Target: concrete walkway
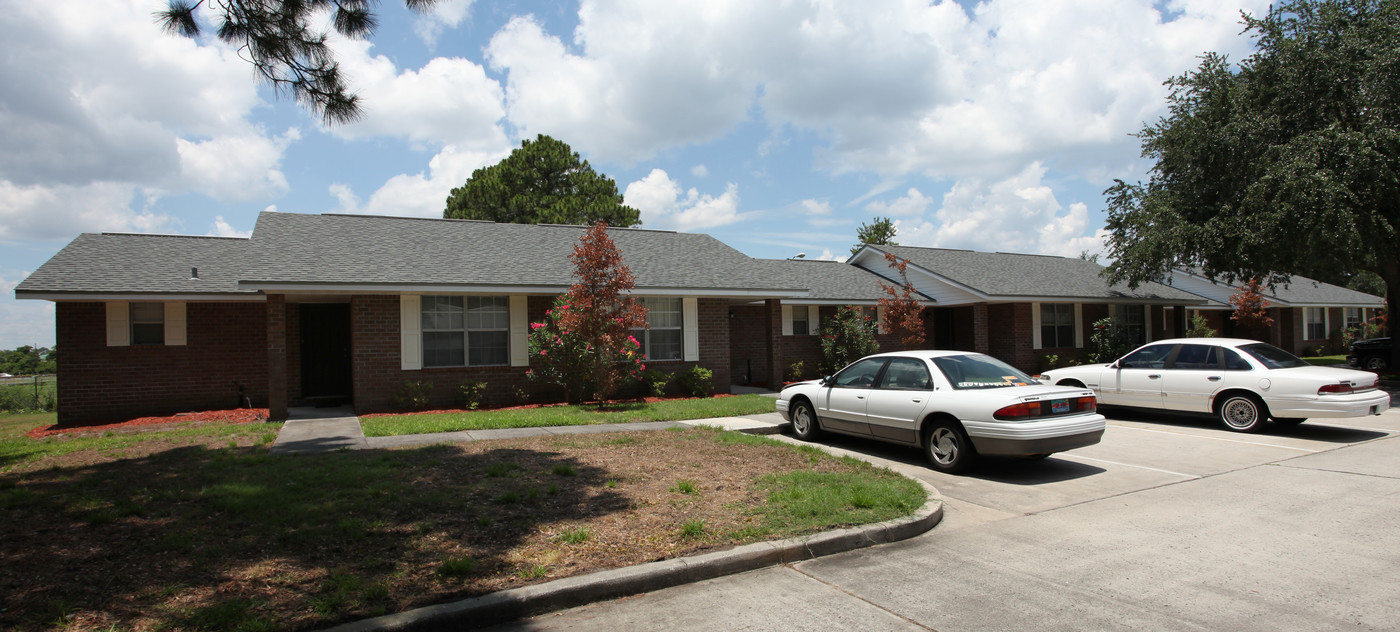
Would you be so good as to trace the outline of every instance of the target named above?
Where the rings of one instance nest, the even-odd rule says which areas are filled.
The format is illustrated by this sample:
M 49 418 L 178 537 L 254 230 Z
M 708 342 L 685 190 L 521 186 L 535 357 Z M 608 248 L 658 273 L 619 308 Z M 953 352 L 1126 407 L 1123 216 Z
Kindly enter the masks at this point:
M 374 449 L 550 435 L 567 435 L 666 429 L 676 427 L 712 426 L 752 434 L 777 434 L 784 423 L 779 413 L 764 413 L 739 417 L 726 417 L 674 422 L 648 422 L 462 431 L 366 438 L 357 417 L 349 407 L 337 408 L 289 408 L 289 418 L 270 450 L 269 454 L 300 454 L 330 452 L 340 450 Z

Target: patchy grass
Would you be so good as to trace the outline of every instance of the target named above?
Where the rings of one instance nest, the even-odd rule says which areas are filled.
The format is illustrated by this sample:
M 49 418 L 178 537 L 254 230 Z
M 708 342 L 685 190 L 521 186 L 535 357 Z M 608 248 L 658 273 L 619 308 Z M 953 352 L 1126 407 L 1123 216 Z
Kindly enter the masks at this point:
M 556 406 L 495 410 L 365 417 L 361 420 L 365 436 L 387 436 L 471 430 L 664 421 L 691 420 L 775 412 L 775 399 L 760 395 L 742 395 L 731 397 L 662 400 L 654 402 L 609 404 L 605 406 Z
M 542 437 L 386 450 L 271 457 L 255 435 L 227 435 L 212 425 L 178 431 L 136 433 L 129 437 L 90 437 L 54 456 L 25 447 L 24 430 L 52 419 L 0 417 L 7 453 L 28 455 L 0 477 L 0 527 L 6 542 L 0 553 L 0 630 L 294 630 L 322 628 L 336 623 L 583 573 L 906 515 L 926 500 L 921 486 L 854 459 L 839 459 L 776 441 L 707 429 Z
M 56 413 L 0 414 L 0 472 L 27 468 L 41 461 L 47 466 L 80 465 L 84 462 L 159 452 L 175 446 L 238 447 L 272 444 L 280 430 L 281 423 L 225 424 L 214 422 L 162 427 L 144 426 L 123 430 L 75 431 L 37 440 L 24 435 L 31 429 L 53 425 L 56 421 Z

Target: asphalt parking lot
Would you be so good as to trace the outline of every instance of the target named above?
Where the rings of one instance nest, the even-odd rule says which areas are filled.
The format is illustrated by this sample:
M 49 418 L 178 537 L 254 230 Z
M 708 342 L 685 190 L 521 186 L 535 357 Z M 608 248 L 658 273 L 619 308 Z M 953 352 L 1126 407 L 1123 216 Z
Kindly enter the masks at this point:
M 1377 417 L 1313 421 L 1291 428 L 1271 426 L 1259 435 L 1231 434 L 1210 418 L 1105 410 L 1110 425 L 1100 444 L 1036 461 L 989 458 L 967 475 L 942 475 L 923 466 L 919 452 L 856 439 L 826 437 L 820 442 L 834 451 L 861 455 L 931 483 L 945 496 L 945 519 L 931 532 L 907 541 L 714 580 L 547 615 L 497 628 L 520 630 L 684 629 L 689 630 L 1073 630 L 1096 629 L 1199 630 L 1395 630 L 1400 624 L 1400 409 Z

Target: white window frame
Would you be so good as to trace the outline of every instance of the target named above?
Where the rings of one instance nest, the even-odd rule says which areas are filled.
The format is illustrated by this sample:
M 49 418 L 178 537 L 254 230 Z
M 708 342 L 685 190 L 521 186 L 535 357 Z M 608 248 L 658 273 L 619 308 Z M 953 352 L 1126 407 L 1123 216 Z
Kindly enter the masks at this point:
M 187 344 L 187 319 L 186 302 L 137 303 L 122 301 L 106 302 L 106 332 L 107 346 L 183 346 Z M 151 325 L 157 323 L 161 324 L 162 340 L 158 342 L 135 344 L 135 326 L 140 325 Z M 143 322 L 132 316 L 133 308 L 138 305 L 155 305 L 161 319 L 157 321 L 147 316 Z
M 817 335 L 819 327 L 819 305 L 782 305 L 782 335 L 786 336 L 797 335 Z M 807 328 L 806 332 L 801 334 L 797 333 L 796 323 L 805 321 Z
M 1034 325 L 1033 335 L 1034 343 L 1033 347 L 1037 349 L 1046 348 L 1074 348 L 1078 346 L 1079 336 L 1079 327 L 1078 318 L 1079 310 L 1077 304 L 1059 303 L 1034 303 L 1033 307 Z M 1047 307 L 1052 314 L 1060 308 L 1067 308 L 1070 329 L 1069 340 L 1065 341 L 1056 339 L 1053 345 L 1044 340 L 1045 317 L 1047 312 Z M 1059 328 L 1065 325 L 1054 325 Z M 1059 344 L 1067 341 L 1070 344 Z
M 1365 323 L 1365 309 L 1358 307 L 1346 307 L 1343 312 L 1344 316 L 1344 326 L 1347 328 L 1359 327 Z
M 461 301 L 462 328 L 432 328 L 419 326 L 422 343 L 420 360 L 422 368 L 450 368 L 506 366 L 511 365 L 511 337 L 512 329 L 510 325 L 511 303 L 510 297 L 502 295 L 496 296 L 433 295 L 420 297 L 419 322 L 427 315 L 427 310 L 431 303 L 440 298 Z M 460 364 L 427 364 L 427 333 L 454 333 L 460 331 L 462 339 L 462 356 Z M 471 333 L 495 333 L 500 332 L 506 338 L 505 355 L 500 362 L 480 363 L 475 364 L 471 362 L 472 349 L 471 340 Z M 505 312 L 505 321 L 501 326 L 489 327 L 470 327 L 471 302 L 489 300 L 500 303 Z
M 690 345 L 691 332 L 693 328 L 692 299 L 687 300 L 679 297 L 645 297 L 638 299 L 647 310 L 647 327 L 643 329 L 632 329 L 631 334 L 640 342 L 641 350 L 647 362 L 691 361 Z M 676 357 L 662 358 L 655 357 L 651 349 L 651 333 L 653 331 L 675 331 L 679 336 L 680 348 Z M 659 327 L 653 323 L 652 313 L 663 301 L 669 303 L 674 301 L 675 309 L 680 318 L 680 322 L 677 326 Z
M 1329 329 L 1328 318 L 1328 310 L 1324 307 L 1306 307 L 1304 310 L 1304 319 L 1305 323 L 1304 340 L 1326 340 Z M 1321 325 L 1321 337 L 1316 337 L 1312 336 L 1312 327 L 1315 325 Z M 1315 314 L 1320 314 L 1321 318 L 1317 320 L 1313 318 Z

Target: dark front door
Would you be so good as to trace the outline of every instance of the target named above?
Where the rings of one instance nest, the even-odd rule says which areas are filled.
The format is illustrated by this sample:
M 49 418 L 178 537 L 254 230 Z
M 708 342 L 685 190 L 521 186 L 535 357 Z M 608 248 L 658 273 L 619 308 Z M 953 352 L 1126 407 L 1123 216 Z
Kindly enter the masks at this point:
M 303 304 L 300 308 L 300 321 L 302 394 L 304 399 L 316 399 L 320 403 L 336 404 L 349 401 L 352 391 L 351 369 L 350 310 L 348 304 Z
M 949 350 L 962 348 L 958 345 L 956 324 L 957 310 L 953 308 L 931 308 L 930 313 L 932 321 L 932 331 L 931 341 L 934 349 Z

